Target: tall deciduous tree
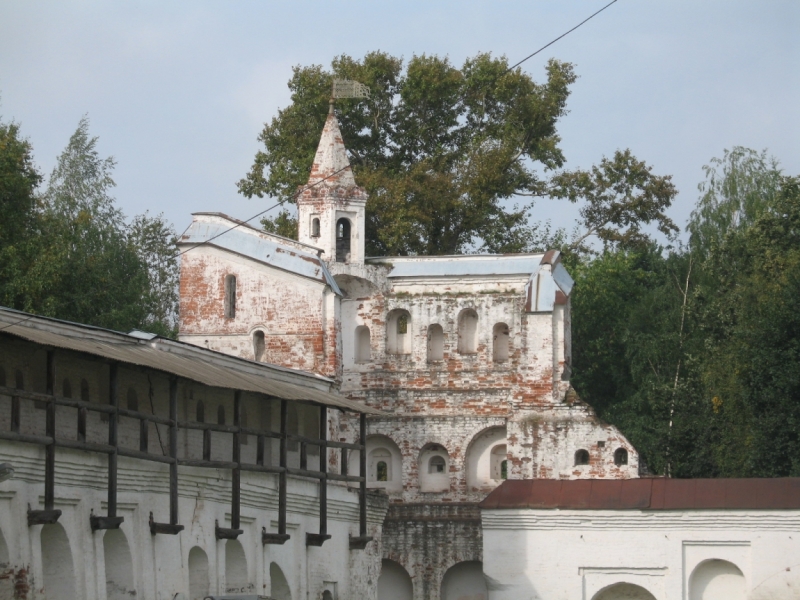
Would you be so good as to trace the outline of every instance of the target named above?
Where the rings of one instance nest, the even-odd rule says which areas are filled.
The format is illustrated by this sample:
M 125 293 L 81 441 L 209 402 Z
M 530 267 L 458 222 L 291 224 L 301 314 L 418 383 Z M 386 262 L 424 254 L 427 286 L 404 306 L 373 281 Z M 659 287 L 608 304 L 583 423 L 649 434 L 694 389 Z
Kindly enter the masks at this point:
M 370 99 L 337 101 L 337 113 L 357 180 L 371 194 L 367 209 L 367 253 L 375 255 L 400 254 L 450 254 L 478 246 L 492 252 L 524 250 L 530 239 L 526 232 L 529 206 L 508 208 L 506 200 L 516 196 L 542 196 L 548 188 L 538 169 L 551 170 L 564 165 L 555 124 L 566 112 L 566 101 L 575 78 L 571 64 L 550 60 L 545 83 L 537 83 L 519 69 L 509 70 L 507 60 L 480 53 L 457 68 L 446 57 L 415 55 L 406 63 L 385 53 L 372 52 L 359 61 L 343 54 L 335 59 L 329 71 L 320 66 L 296 67 L 289 85 L 293 102 L 266 125 L 259 138 L 265 147 L 257 153 L 252 169 L 239 183 L 240 192 L 249 197 L 271 195 L 287 200 L 306 182 L 327 111 L 333 77 L 355 79 L 370 87 Z

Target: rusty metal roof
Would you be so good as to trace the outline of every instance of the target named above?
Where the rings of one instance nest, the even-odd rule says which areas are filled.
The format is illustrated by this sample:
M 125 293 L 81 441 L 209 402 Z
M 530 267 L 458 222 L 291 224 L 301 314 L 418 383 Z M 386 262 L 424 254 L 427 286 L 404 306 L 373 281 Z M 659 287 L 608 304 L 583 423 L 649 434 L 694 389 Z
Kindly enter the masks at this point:
M 89 354 L 107 359 L 154 369 L 214 387 L 253 392 L 291 401 L 307 401 L 356 412 L 380 415 L 384 413 L 358 402 L 349 400 L 330 391 L 332 380 L 312 374 L 235 357 L 193 345 L 157 337 L 149 340 L 133 335 L 33 315 L 0 307 L 0 333 L 9 334 L 35 343 Z
M 763 510 L 800 509 L 800 478 L 684 479 L 642 478 L 621 480 L 509 480 L 504 482 L 480 503 L 480 509 L 513 509 L 660 510 L 689 510 L 718 509 Z
M 405 277 L 417 278 L 422 277 L 445 277 L 494 276 L 528 276 L 535 271 L 542 261 L 543 253 L 530 254 L 470 255 L 432 256 L 376 257 L 367 258 L 366 262 L 372 264 L 391 263 L 392 269 L 388 275 L 389 279 Z

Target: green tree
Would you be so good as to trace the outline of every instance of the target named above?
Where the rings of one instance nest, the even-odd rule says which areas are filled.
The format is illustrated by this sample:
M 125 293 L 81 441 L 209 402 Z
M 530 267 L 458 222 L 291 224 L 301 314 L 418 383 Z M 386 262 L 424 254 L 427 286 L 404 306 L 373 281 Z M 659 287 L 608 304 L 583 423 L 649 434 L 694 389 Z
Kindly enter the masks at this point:
M 712 408 L 716 425 L 721 433 L 715 457 L 721 473 L 727 476 L 800 476 L 800 185 L 797 178 L 782 178 L 776 194 L 749 227 L 731 228 L 717 244 L 712 246 L 708 260 L 708 271 L 714 275 L 704 288 L 702 318 L 706 355 L 702 372 L 705 388 L 705 402 Z
M 690 232 L 692 249 L 701 256 L 706 256 L 714 243 L 719 243 L 729 230 L 747 228 L 769 207 L 773 204 L 781 186 L 781 172 L 778 161 L 764 150 L 760 153 L 744 147 L 737 146 L 730 150 L 725 149 L 722 158 L 713 158 L 703 169 L 707 178 L 698 187 L 701 194 L 698 204 L 692 214 L 686 230 Z
M 329 71 L 320 66 L 296 67 L 289 83 L 293 102 L 266 125 L 259 138 L 265 147 L 257 153 L 252 169 L 239 183 L 239 191 L 248 197 L 272 195 L 287 201 L 306 182 L 327 111 L 333 77 L 355 79 L 371 87 L 370 99 L 338 101 L 336 110 L 357 180 L 371 194 L 367 209 L 367 252 L 374 255 L 401 254 L 451 254 L 477 247 L 493 252 L 523 250 L 530 239 L 525 233 L 530 206 L 508 208 L 506 200 L 518 196 L 542 196 L 548 188 L 538 169 L 549 171 L 564 165 L 555 123 L 566 113 L 566 101 L 575 76 L 571 65 L 552 60 L 547 65 L 547 81 L 539 85 L 519 69 L 509 71 L 506 59 L 481 54 L 469 59 L 458 69 L 446 58 L 425 55 L 412 57 L 405 66 L 402 60 L 380 52 L 372 52 L 359 61 L 345 55 L 335 58 Z
M 0 304 L 13 307 L 18 305 L 21 293 L 19 282 L 21 275 L 27 271 L 33 252 L 33 237 L 38 227 L 36 190 L 42 179 L 33 162 L 31 142 L 21 136 L 19 124 L 0 122 Z

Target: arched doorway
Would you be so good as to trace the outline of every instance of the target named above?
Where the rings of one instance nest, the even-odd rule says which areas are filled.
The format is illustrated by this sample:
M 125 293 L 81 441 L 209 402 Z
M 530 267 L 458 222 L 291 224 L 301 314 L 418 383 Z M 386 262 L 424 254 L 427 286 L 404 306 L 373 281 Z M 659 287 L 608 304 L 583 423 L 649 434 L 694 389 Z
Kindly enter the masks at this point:
M 205 551 L 199 547 L 195 546 L 190 550 L 188 559 L 190 600 L 202 600 L 210 594 L 209 567 L 208 557 Z
M 274 562 L 270 564 L 271 596 L 275 600 L 292 600 L 290 587 L 286 578 L 283 572 L 279 566 Z
M 107 531 L 103 537 L 103 546 L 104 552 L 107 600 L 128 600 L 136 595 L 134 583 L 132 558 L 127 539 L 123 531 L 119 529 L 112 529 Z
M 382 562 L 381 571 L 378 581 L 378 600 L 413 600 L 413 586 L 411 578 L 403 566 L 397 562 L 385 558 Z
M 603 589 L 594 596 L 592 600 L 656 600 L 652 594 L 644 588 L 635 584 L 625 583 L 616 583 Z
M 226 542 L 225 555 L 225 590 L 226 594 L 238 594 L 253 593 L 255 586 L 249 583 L 248 578 L 248 571 L 246 558 L 242 544 L 237 540 L 229 540 Z
M 746 582 L 741 570 L 732 563 L 724 560 L 713 559 L 705 561 L 696 567 L 689 580 L 689 600 L 746 600 Z
M 446 572 L 442 581 L 440 599 L 445 600 L 488 600 L 488 591 L 486 581 L 482 568 L 482 563 L 478 561 L 468 561 L 455 564 Z
M 41 545 L 44 591 L 45 597 L 49 600 L 76 600 L 76 590 L 73 563 L 69 541 L 64 529 L 59 523 L 43 526 L 40 537 Z

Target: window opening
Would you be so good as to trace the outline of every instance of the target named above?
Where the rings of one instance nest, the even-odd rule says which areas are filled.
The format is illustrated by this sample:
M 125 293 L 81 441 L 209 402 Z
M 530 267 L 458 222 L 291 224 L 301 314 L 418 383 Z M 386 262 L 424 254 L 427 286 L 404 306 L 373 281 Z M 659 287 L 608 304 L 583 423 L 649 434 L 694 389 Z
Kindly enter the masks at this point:
M 428 471 L 433 474 L 445 472 L 446 462 L 444 458 L 440 456 L 433 456 L 429 462 L 429 467 Z
M 402 314 L 398 317 L 397 324 L 397 334 L 406 334 L 408 329 L 408 317 L 406 314 Z
M 259 362 L 263 361 L 265 350 L 265 336 L 264 332 L 259 330 L 259 331 L 254 332 L 253 337 L 254 351 L 254 355 L 255 361 Z
M 341 218 L 337 222 L 336 251 L 336 262 L 348 262 L 350 258 L 351 244 L 351 224 L 349 220 L 345 218 Z
M 371 341 L 369 328 L 365 326 L 357 326 L 355 333 L 355 362 L 360 363 L 365 363 L 371 361 Z
M 237 283 L 236 276 L 232 275 L 227 275 L 225 279 L 225 297 L 224 316 L 227 318 L 235 318 L 236 308 L 236 303 Z
M 312 220 L 311 235 L 313 237 L 320 237 L 320 222 L 319 218 L 313 218 Z
M 461 354 L 473 354 L 477 353 L 477 340 L 478 318 L 477 313 L 471 309 L 466 309 L 459 314 L 458 333 L 458 349 Z
M 508 326 L 504 323 L 497 323 L 493 329 L 493 361 L 499 363 L 508 361 L 509 353 L 509 331 Z
M 428 362 L 443 361 L 444 337 L 443 330 L 441 325 L 435 324 L 428 327 Z
M 508 475 L 507 464 L 507 460 L 503 460 L 501 463 L 500 475 L 502 480 L 506 480 Z
M 575 452 L 575 465 L 577 466 L 584 465 L 588 465 L 590 459 L 588 451 L 584 449 L 581 449 Z
M 379 461 L 377 464 L 377 481 L 385 482 L 388 481 L 388 464 L 384 461 Z
M 614 462 L 616 466 L 623 466 L 628 464 L 628 454 L 627 450 L 623 448 L 620 448 L 615 451 L 614 456 Z

